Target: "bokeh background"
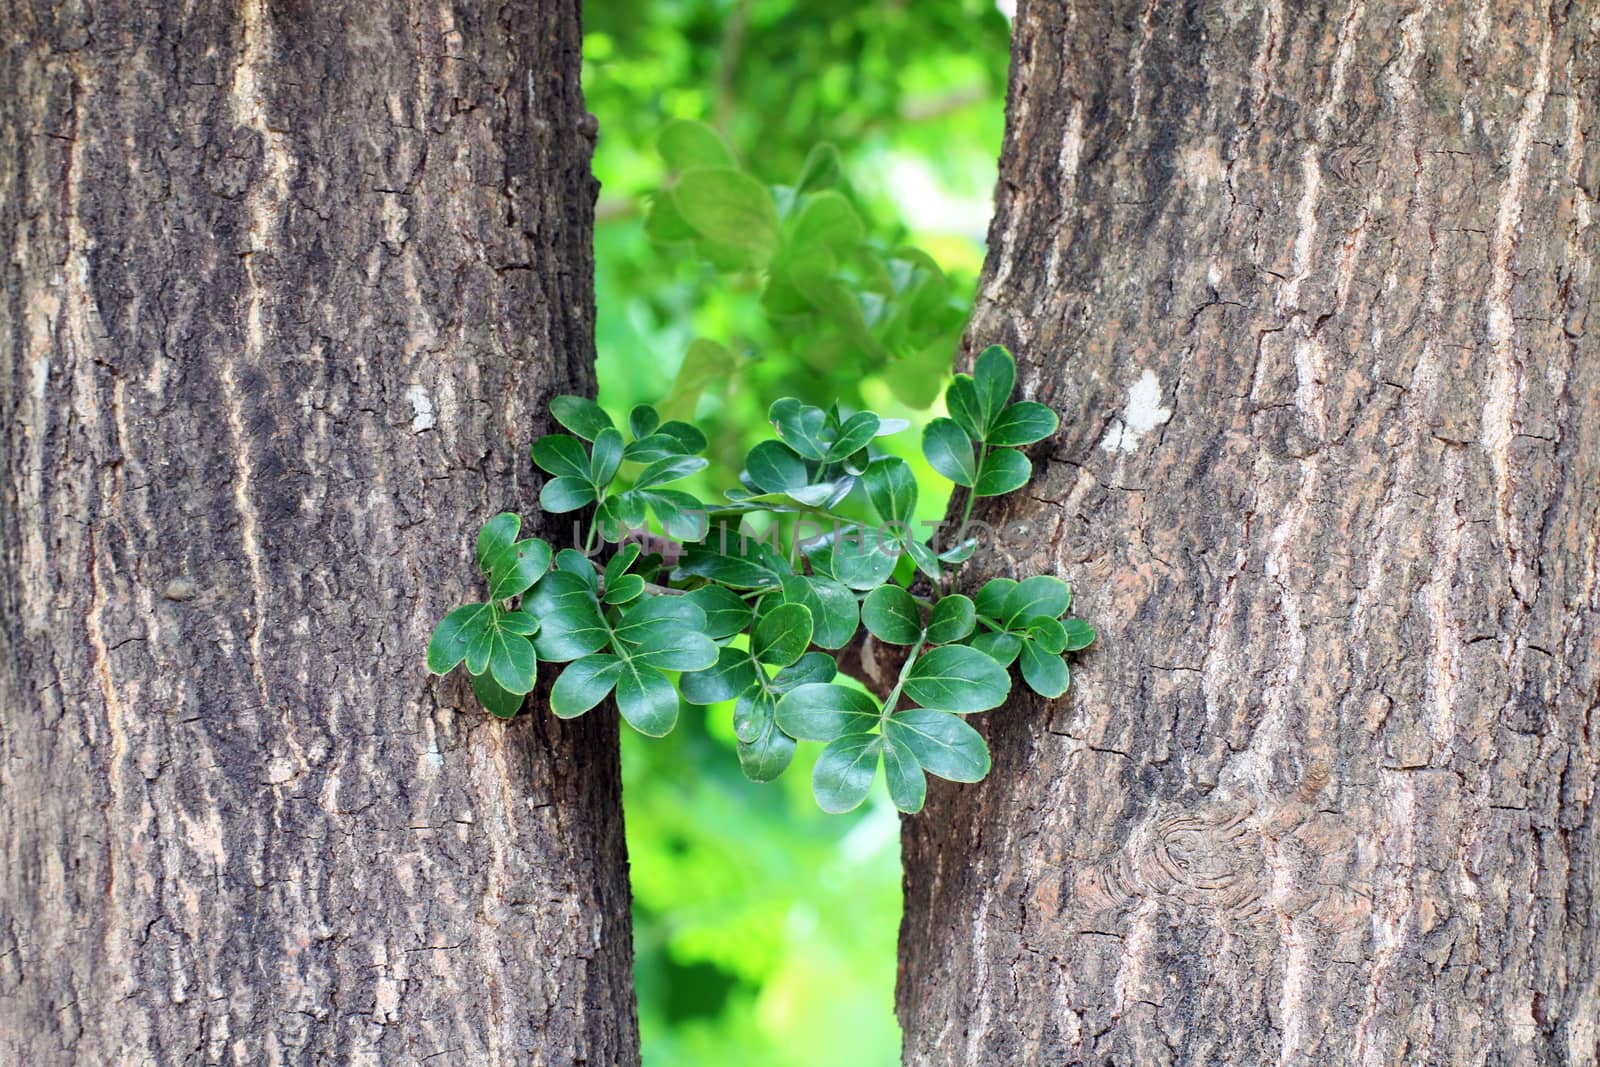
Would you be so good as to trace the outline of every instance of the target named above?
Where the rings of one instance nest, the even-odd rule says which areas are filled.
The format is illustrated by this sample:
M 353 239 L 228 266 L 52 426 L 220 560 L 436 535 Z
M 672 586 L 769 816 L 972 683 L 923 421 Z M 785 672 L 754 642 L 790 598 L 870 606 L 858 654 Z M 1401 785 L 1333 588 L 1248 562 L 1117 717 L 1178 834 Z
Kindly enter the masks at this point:
M 657 403 L 681 417 L 692 413 L 714 442 L 702 493 L 733 486 L 743 452 L 770 433 L 765 409 L 781 395 L 867 408 L 914 422 L 887 447 L 914 461 L 927 519 L 941 515 L 948 484 L 923 468 L 917 442 L 949 375 L 981 262 L 1002 133 L 1009 25 L 993 0 L 589 0 L 585 7 L 585 93 L 601 128 L 593 167 L 602 184 L 595 229 L 600 400 L 620 420 L 635 403 Z M 624 796 L 634 895 L 638 993 L 647 1067 L 898 1064 L 900 1039 L 892 1009 L 901 900 L 898 820 L 879 782 L 872 801 L 848 816 L 824 816 L 811 798 L 808 745 L 778 783 L 753 785 L 739 771 L 728 707 L 686 708 L 678 730 L 661 741 L 623 730 Z M 861 226 L 849 249 L 828 252 L 826 286 L 781 287 L 786 262 L 815 263 L 786 216 L 784 245 L 773 262 L 751 262 L 679 236 L 654 207 L 675 179 L 659 140 L 675 119 L 703 122 L 721 134 L 740 168 L 769 189 L 781 214 L 808 188 L 839 194 Z

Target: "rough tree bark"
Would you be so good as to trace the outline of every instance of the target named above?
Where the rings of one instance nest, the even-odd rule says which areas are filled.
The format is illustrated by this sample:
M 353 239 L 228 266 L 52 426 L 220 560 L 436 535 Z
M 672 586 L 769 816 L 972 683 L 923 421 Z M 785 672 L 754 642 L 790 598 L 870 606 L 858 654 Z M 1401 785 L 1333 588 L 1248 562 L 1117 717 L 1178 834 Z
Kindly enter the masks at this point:
M 429 683 L 421 667 L 427 631 L 444 608 L 478 593 L 469 552 L 474 520 L 527 501 L 525 449 L 551 392 L 592 388 L 591 180 L 579 78 L 580 22 L 577 0 L 421 6 L 398 2 L 0 3 L 0 389 L 0 1063 L 629 1063 L 637 1059 L 614 717 L 489 721 L 457 680 Z
M 999 203 L 970 343 L 1010 342 L 1019 353 L 1025 390 L 1066 413 L 1026 500 L 979 516 L 1012 529 L 992 570 L 1070 575 L 1102 641 L 1079 662 L 1072 697 L 1053 706 L 1021 697 L 988 719 L 996 770 L 982 786 L 935 790 L 925 813 L 905 822 L 907 893 L 899 1002 L 909 1064 L 1596 1064 L 1600 1031 L 1600 849 L 1595 776 L 1600 765 L 1600 363 L 1594 290 L 1600 243 L 1600 8 L 1588 3 L 1108 1 L 1024 4 L 1018 18 Z

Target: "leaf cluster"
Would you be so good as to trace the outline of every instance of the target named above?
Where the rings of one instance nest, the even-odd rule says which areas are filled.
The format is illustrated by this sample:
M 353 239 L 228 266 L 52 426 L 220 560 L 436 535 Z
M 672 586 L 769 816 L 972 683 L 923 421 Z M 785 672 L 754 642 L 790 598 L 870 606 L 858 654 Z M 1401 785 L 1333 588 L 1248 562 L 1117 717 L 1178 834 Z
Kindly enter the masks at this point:
M 898 399 L 916 409 L 933 402 L 954 342 L 965 319 L 964 295 L 929 254 L 879 233 L 844 175 L 838 151 L 829 143 L 816 144 L 790 182 L 770 186 L 742 166 L 720 134 L 703 123 L 679 119 L 663 127 L 657 144 L 669 173 L 668 183 L 654 195 L 645 223 L 645 234 L 662 246 L 681 249 L 717 273 L 757 278 L 764 315 L 804 347 L 797 353 L 800 368 L 843 370 L 856 377 L 880 371 Z M 723 346 L 703 340 L 691 346 L 666 406 L 672 410 L 689 410 L 700 392 L 735 368 L 736 358 Z
M 561 513 L 593 507 L 584 549 L 555 551 L 539 538 L 519 539 L 520 519 L 498 514 L 479 532 L 476 554 L 490 597 L 449 612 L 434 631 L 427 653 L 428 669 L 443 674 L 464 662 L 479 700 L 496 716 L 513 716 L 537 681 L 539 663 L 565 664 L 550 688 L 550 709 L 563 718 L 585 714 L 610 698 L 629 725 L 656 738 L 674 729 L 682 703 L 731 706 L 741 768 L 754 781 L 771 781 L 790 767 L 800 741 L 824 744 L 813 771 L 813 792 L 824 811 L 845 812 L 860 804 L 882 766 L 892 800 L 904 812 L 921 810 L 928 774 L 959 782 L 978 782 L 991 766 L 987 745 L 964 717 L 999 706 L 1009 696 L 1013 663 L 1032 690 L 1051 699 L 1064 694 L 1071 678 L 1064 656 L 1091 644 L 1094 628 L 1068 615 L 1071 589 L 1054 575 L 989 580 L 972 598 L 954 590 L 958 569 L 975 551 L 969 538 L 947 548 L 911 528 L 919 490 L 906 460 L 879 453 L 873 442 L 905 426 L 872 413 L 825 410 L 785 397 L 768 411 L 776 436 L 749 450 L 736 488 L 710 503 L 675 485 L 704 468 L 705 435 L 644 405 L 631 412 L 625 433 L 592 401 L 558 396 L 551 411 L 568 433 L 547 435 L 531 447 L 535 463 L 550 476 L 539 496 L 545 512 Z M 1012 402 L 1016 365 L 1006 349 L 994 345 L 949 386 L 949 417 L 929 425 L 922 444 L 932 466 L 975 498 L 1012 491 L 1027 483 L 1032 467 L 1018 447 L 1048 437 L 1057 428 L 1056 414 L 1036 402 Z M 839 672 L 838 652 L 867 641 L 904 649 L 897 679 L 881 696 Z M 750 537 L 749 521 L 767 519 L 771 540 Z M 601 543 L 617 545 L 601 568 L 590 559 Z M 647 550 L 629 536 L 644 532 L 668 553 Z M 844 514 L 850 508 L 875 516 L 874 524 Z M 794 537 L 789 552 L 779 548 L 782 531 Z

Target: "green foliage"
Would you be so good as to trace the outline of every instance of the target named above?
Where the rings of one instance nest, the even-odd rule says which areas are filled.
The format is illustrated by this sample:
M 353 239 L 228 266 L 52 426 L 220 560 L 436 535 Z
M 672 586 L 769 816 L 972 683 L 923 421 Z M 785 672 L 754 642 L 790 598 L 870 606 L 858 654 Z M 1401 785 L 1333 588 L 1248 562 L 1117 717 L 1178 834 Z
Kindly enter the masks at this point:
M 644 229 L 652 240 L 699 259 L 720 275 L 751 277 L 759 287 L 761 308 L 789 344 L 790 385 L 802 386 L 821 371 L 846 380 L 882 372 L 896 398 L 915 408 L 932 403 L 965 317 L 964 293 L 925 252 L 897 243 L 871 221 L 869 212 L 847 182 L 832 145 L 818 144 L 788 182 L 769 186 L 738 166 L 733 151 L 712 127 L 679 119 L 663 129 L 658 146 L 669 171 L 669 184 L 655 193 Z M 702 340 L 693 360 L 686 359 L 664 406 L 687 411 L 718 380 L 732 380 L 739 362 L 726 347 Z
M 791 766 L 800 741 L 822 743 L 811 777 L 817 804 L 830 814 L 851 811 L 866 798 L 881 764 L 891 799 L 902 812 L 921 810 L 928 774 L 959 782 L 980 781 L 991 766 L 986 743 L 961 717 L 1000 706 L 1011 690 L 1010 664 L 1037 693 L 1054 698 L 1065 692 L 1070 677 L 1063 655 L 1092 643 L 1093 628 L 1067 616 L 1071 591 L 1055 576 L 991 580 L 971 599 L 951 589 L 969 544 L 941 553 L 935 531 L 915 531 L 919 486 L 905 458 L 879 453 L 875 442 L 904 428 L 903 422 L 781 399 L 767 413 L 777 436 L 750 448 L 736 488 L 714 503 L 664 487 L 701 471 L 706 438 L 689 424 L 666 422 L 648 405 L 633 408 L 624 434 L 595 403 L 558 396 L 551 412 L 574 436 L 550 434 L 532 445 L 533 461 L 550 476 L 539 498 L 555 514 L 594 505 L 583 553 L 519 537 L 519 517 L 502 513 L 483 525 L 476 556 L 489 585 L 489 601 L 456 607 L 438 625 L 427 649 L 427 666 L 439 674 L 464 663 L 481 698 L 495 715 L 513 715 L 537 680 L 539 661 L 566 664 L 551 687 L 550 706 L 559 717 L 582 716 L 609 699 L 640 734 L 663 738 L 678 724 L 682 703 L 705 706 L 730 703 L 739 763 L 749 780 L 771 782 Z M 966 498 L 1008 491 L 1027 482 L 1032 467 L 1017 448 L 1054 432 L 1056 416 L 1038 404 L 1010 402 L 1016 366 L 1006 350 L 995 345 L 950 386 L 948 427 L 929 433 L 942 464 L 951 454 L 976 457 L 976 476 Z M 832 651 L 866 638 L 906 649 L 897 679 L 882 699 L 840 675 Z M 617 545 L 601 570 L 588 558 L 601 542 Z M 643 551 L 634 534 L 674 553 Z M 661 535 L 694 539 L 683 545 L 662 543 Z M 768 536 L 751 537 L 759 520 Z
M 778 395 L 909 418 L 912 431 L 874 443 L 910 461 L 920 487 L 918 520 L 943 517 L 950 483 L 932 472 L 916 447 L 925 422 L 946 412 L 900 403 L 890 388 L 890 375 L 915 365 L 930 399 L 948 382 L 956 346 L 862 374 L 868 360 L 843 350 L 837 368 L 802 361 L 823 346 L 765 308 L 759 271 L 721 270 L 682 241 L 658 242 L 645 234 L 645 216 L 684 164 L 670 160 L 666 127 L 679 118 L 710 124 L 730 150 L 729 160 L 767 187 L 792 186 L 814 150 L 842 172 L 872 241 L 885 248 L 914 247 L 935 258 L 966 313 L 982 258 L 1001 141 L 1010 26 L 991 0 L 920 0 L 915 4 L 862 4 L 853 0 L 590 0 L 584 4 L 584 94 L 601 127 L 592 166 L 601 186 L 594 233 L 599 401 L 621 430 L 636 403 L 654 403 L 664 419 L 690 420 L 711 438 L 708 469 L 666 488 L 703 496 L 734 485 L 751 447 L 771 435 L 767 409 Z M 812 765 L 822 746 L 802 743 L 777 782 L 752 784 L 740 770 L 731 703 L 684 707 L 672 735 L 656 740 L 626 729 L 622 741 L 641 1027 L 649 1067 L 888 1065 L 901 1061 L 892 1005 L 900 892 L 898 819 L 883 789 L 848 816 L 821 813 L 810 792 Z M 837 650 L 860 629 L 858 593 L 842 585 L 784 579 L 785 599 L 808 604 L 815 618 L 814 649 Z M 859 491 L 838 507 L 858 518 L 871 518 Z M 832 605 L 842 638 L 827 629 L 816 602 Z

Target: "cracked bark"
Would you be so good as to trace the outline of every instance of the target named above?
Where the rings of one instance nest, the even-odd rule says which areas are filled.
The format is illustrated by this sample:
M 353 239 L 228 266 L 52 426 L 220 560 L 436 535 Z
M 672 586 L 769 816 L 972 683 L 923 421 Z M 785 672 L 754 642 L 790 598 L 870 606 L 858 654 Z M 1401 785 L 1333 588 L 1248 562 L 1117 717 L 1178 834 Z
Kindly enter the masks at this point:
M 1588 4 L 1111 1 L 1024 4 L 1017 20 L 997 219 L 968 347 L 1005 341 L 1019 354 L 1024 391 L 1064 412 L 1064 431 L 1041 452 L 1031 498 L 978 512 L 992 526 L 1016 526 L 990 572 L 1065 574 L 1103 639 L 1077 662 L 1072 696 L 1052 706 L 1022 696 L 987 718 L 996 767 L 986 784 L 931 789 L 926 813 L 905 820 L 906 902 L 898 1005 L 910 1064 L 1596 1064 L 1600 1032 L 1600 884 L 1596 784 L 1600 747 L 1600 358 L 1593 332 L 1600 207 L 1600 11 Z
M 637 1061 L 615 719 L 489 721 L 458 679 L 428 680 L 420 657 L 431 624 L 449 605 L 480 595 L 469 556 L 474 519 L 530 502 L 525 452 L 552 392 L 592 390 L 591 179 L 582 123 L 577 2 L 417 7 L 398 3 L 58 4 L 0 1 L 0 238 L 6 283 L 0 298 L 0 826 L 0 1063 L 629 1063 Z

